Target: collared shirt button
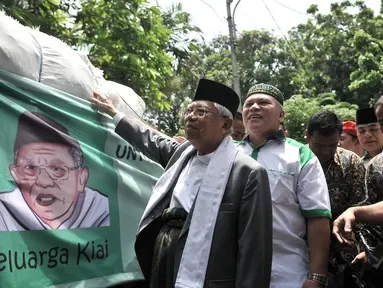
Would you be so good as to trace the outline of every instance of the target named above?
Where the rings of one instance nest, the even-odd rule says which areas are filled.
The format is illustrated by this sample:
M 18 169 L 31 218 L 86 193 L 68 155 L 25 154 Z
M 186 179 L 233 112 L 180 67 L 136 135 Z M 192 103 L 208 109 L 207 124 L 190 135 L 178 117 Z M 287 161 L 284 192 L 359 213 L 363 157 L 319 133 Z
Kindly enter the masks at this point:
M 151 216 L 151 219 L 155 219 L 156 217 L 155 213 L 154 215 L 153 213 Z

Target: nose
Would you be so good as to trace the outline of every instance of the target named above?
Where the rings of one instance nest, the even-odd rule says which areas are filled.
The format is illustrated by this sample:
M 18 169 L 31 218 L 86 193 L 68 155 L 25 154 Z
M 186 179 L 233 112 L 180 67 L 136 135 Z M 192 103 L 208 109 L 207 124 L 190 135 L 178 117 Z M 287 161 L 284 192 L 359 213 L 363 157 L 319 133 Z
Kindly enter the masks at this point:
M 185 116 L 185 121 L 193 121 L 197 120 L 197 116 L 193 113 L 195 112 L 193 110 L 192 112 L 186 115 Z
M 372 136 L 373 135 L 369 132 L 371 131 L 366 131 L 364 135 L 365 138 L 371 138 Z
M 250 108 L 250 111 L 255 111 L 260 109 L 260 105 L 259 107 L 258 103 L 255 102 L 255 104 L 254 102 Z
M 41 169 L 41 170 L 38 176 L 37 177 L 36 182 L 35 180 L 36 185 L 43 187 L 43 188 L 54 187 L 55 183 L 53 179 L 51 179 L 49 175 L 45 170 L 46 169 Z

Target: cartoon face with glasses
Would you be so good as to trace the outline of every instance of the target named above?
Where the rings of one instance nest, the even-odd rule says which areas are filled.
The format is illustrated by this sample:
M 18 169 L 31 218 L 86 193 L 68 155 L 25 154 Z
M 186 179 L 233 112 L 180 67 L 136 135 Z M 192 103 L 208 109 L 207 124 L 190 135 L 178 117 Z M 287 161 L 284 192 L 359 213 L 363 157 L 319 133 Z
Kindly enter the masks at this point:
M 33 143 L 22 146 L 18 151 L 15 165 L 10 165 L 10 172 L 18 186 L 27 204 L 40 218 L 49 222 L 55 222 L 60 223 L 66 215 L 71 215 L 77 201 L 79 193 L 84 190 L 88 177 L 88 167 L 80 167 L 80 163 L 75 163 L 74 158 L 70 153 L 76 149 L 61 144 L 43 143 Z
M 51 229 L 56 229 L 64 227 L 71 228 L 78 228 L 84 225 L 89 227 L 109 225 L 109 213 L 108 198 L 97 191 L 86 187 L 89 175 L 89 168 L 83 165 L 83 154 L 79 143 L 68 134 L 66 128 L 44 116 L 38 115 L 34 119 L 29 112 L 28 117 L 21 116 L 17 133 L 15 143 L 15 162 L 9 166 L 9 171 L 17 185 L 16 189 L 9 193 L 0 193 L 0 201 L 12 215 L 22 215 L 18 217 L 27 219 L 17 219 L 19 222 L 32 223 L 34 217 Z M 25 208 L 25 204 L 12 202 L 20 202 L 20 198 L 24 200 L 29 209 Z M 45 229 L 37 226 L 31 225 L 30 229 Z M 30 209 L 32 213 L 20 212 L 20 210 Z M 22 197 L 17 198 L 20 193 Z M 4 213 L 0 212 L 3 218 Z M 42 119 L 50 123 L 41 121 Z M 7 225 L 12 226 L 12 223 Z

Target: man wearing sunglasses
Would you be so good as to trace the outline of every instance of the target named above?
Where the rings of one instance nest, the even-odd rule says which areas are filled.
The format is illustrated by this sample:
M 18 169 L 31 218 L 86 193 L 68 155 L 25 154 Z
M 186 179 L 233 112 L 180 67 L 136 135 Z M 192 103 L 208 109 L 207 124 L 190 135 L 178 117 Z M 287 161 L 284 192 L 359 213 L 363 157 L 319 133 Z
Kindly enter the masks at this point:
M 89 168 L 83 165 L 83 153 L 79 143 L 69 135 L 67 129 L 53 120 L 39 113 L 25 112 L 20 116 L 14 146 L 14 164 L 9 165 L 9 171 L 17 186 L 13 191 L 0 193 L 0 231 L 11 231 L 57 229 L 66 229 L 109 226 L 109 210 L 108 197 L 96 191 L 86 187 L 89 174 Z
M 238 152 L 230 136 L 233 123 L 233 118 L 239 105 L 239 97 L 231 88 L 213 81 L 201 79 L 193 101 L 184 113 L 186 141 L 181 144 L 173 140 L 155 134 L 148 128 L 138 124 L 135 120 L 121 114 L 115 108 L 111 102 L 104 100 L 97 94 L 93 101 L 98 108 L 105 111 L 114 118 L 117 133 L 142 152 L 165 167 L 165 172 L 158 181 L 142 217 L 135 245 L 137 258 L 149 288 L 184 287 L 231 287 L 244 288 L 253 287 L 264 288 L 269 287 L 272 252 L 272 221 L 271 200 L 267 172 L 254 159 Z

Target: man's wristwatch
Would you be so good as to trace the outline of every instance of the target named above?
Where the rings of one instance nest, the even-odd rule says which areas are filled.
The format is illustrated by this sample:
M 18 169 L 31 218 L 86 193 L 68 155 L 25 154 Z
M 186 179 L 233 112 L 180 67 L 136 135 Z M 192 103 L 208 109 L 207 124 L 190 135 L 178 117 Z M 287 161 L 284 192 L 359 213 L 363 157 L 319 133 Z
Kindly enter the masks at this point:
M 307 278 L 309 280 L 311 280 L 317 283 L 318 283 L 321 288 L 327 288 L 328 286 L 328 281 L 329 279 L 327 275 L 326 274 L 308 273 Z

